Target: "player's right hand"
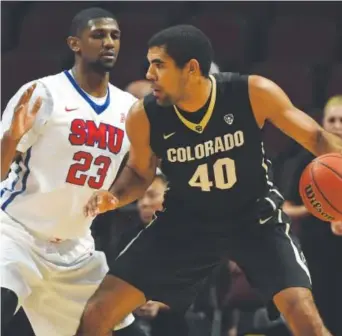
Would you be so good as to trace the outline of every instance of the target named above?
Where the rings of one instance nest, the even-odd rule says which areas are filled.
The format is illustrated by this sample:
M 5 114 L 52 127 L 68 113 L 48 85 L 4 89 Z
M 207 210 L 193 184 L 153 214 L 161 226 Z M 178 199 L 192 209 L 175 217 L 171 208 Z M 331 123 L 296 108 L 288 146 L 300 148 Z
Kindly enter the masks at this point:
M 37 84 L 36 83 L 32 85 L 24 92 L 16 106 L 13 117 L 11 125 L 9 131 L 8 131 L 12 139 L 19 141 L 23 136 L 26 133 L 31 129 L 34 123 L 37 114 L 41 106 L 42 102 L 42 98 L 38 97 L 34 103 L 34 105 L 29 112 L 29 106 L 30 100 L 35 89 Z
M 86 217 L 89 216 L 94 217 L 101 213 L 116 209 L 118 205 L 119 201 L 118 200 L 113 194 L 106 190 L 101 190 L 94 192 L 94 193 L 90 198 L 87 203 L 84 207 L 84 214 Z

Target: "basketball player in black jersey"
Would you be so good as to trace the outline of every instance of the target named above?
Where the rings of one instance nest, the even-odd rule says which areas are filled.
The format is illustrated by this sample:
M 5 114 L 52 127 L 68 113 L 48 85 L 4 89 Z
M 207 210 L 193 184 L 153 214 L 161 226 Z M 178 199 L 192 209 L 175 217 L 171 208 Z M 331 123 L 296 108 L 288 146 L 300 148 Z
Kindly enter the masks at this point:
M 224 73 L 208 76 L 212 53 L 211 43 L 201 31 L 191 26 L 175 26 L 159 32 L 150 40 L 147 58 L 150 64 L 147 75 L 153 86 L 153 93 L 137 103 L 131 109 L 126 125 L 131 147 L 127 164 L 109 192 L 97 191 L 84 208 L 86 215 L 94 215 L 131 203 L 142 195 L 155 175 L 157 160 L 161 158 L 161 169 L 168 177 L 170 190 L 166 193 L 165 209 L 122 253 L 111 266 L 109 273 L 85 309 L 77 335 L 108 336 L 112 326 L 148 299 L 156 300 L 179 309 L 185 309 L 193 300 L 197 286 L 226 256 L 235 261 L 245 272 L 252 285 L 260 290 L 266 300 L 273 300 L 296 336 L 316 336 L 331 335 L 324 326 L 312 299 L 310 276 L 300 249 L 290 230 L 290 220 L 281 209 L 283 198 L 273 183 L 270 162 L 265 155 L 261 138 L 261 129 L 267 119 L 314 154 L 319 155 L 331 152 L 342 152 L 342 143 L 339 138 L 326 132 L 309 116 L 292 105 L 285 93 L 274 82 L 262 77 Z

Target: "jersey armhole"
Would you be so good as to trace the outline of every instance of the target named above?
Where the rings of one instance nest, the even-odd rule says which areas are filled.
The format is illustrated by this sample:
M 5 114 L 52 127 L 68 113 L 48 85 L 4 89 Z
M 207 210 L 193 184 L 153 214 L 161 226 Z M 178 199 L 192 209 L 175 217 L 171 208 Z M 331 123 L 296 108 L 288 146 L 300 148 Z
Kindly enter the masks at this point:
M 247 97 L 246 98 L 246 102 L 248 102 L 248 106 L 253 116 L 253 118 L 255 121 L 256 127 L 259 129 L 257 130 L 261 130 L 264 128 L 266 119 L 261 125 L 258 121 L 253 108 L 250 96 L 250 90 L 249 79 L 250 75 L 242 75 L 241 77 L 246 86 Z

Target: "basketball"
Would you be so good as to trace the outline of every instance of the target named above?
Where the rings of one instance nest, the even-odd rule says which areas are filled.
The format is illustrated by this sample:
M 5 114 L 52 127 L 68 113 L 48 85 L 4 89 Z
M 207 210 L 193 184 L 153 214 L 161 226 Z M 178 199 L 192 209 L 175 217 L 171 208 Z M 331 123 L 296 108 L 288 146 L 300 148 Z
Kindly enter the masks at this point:
M 315 159 L 307 166 L 303 172 L 300 180 L 299 191 L 304 204 L 310 213 L 320 219 L 327 222 L 338 221 L 342 221 L 342 154 L 333 153 L 320 156 Z

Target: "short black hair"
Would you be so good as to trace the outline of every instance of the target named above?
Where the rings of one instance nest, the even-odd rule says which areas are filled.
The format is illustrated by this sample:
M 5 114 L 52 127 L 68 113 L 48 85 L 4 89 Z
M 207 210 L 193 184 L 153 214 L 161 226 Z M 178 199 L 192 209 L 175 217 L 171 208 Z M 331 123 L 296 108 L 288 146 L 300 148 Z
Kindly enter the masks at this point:
M 191 25 L 179 25 L 167 28 L 155 34 L 148 42 L 148 48 L 157 47 L 165 47 L 167 53 L 175 62 L 178 67 L 182 68 L 192 59 L 196 59 L 199 63 L 200 69 L 203 76 L 208 77 L 213 57 L 213 51 L 211 43 L 208 37 L 199 29 Z
M 111 18 L 116 21 L 117 21 L 116 17 L 110 12 L 102 8 L 98 7 L 93 7 L 86 9 L 82 10 L 76 14 L 72 21 L 70 29 L 70 32 L 69 32 L 71 36 L 79 36 L 79 35 L 88 25 L 90 20 L 92 20 L 102 18 Z

